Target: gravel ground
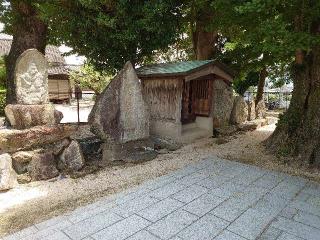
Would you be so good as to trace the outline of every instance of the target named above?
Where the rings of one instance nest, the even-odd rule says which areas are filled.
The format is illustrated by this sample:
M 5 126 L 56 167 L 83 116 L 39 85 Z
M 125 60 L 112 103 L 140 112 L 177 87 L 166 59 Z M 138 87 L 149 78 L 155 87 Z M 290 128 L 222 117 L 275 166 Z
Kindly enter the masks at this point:
M 282 160 L 266 153 L 261 143 L 264 140 L 271 134 L 274 129 L 275 125 L 268 125 L 256 131 L 239 134 L 226 138 L 227 143 L 221 144 L 217 144 L 215 139 L 201 139 L 174 152 L 160 155 L 152 161 L 136 165 L 131 164 L 109 167 L 92 174 L 77 179 L 65 178 L 59 178 L 51 181 L 35 182 L 19 186 L 18 188 L 4 193 L 0 193 L 0 237 L 5 234 L 16 231 L 34 223 L 42 221 L 61 214 L 85 204 L 93 202 L 100 197 L 110 195 L 127 189 L 143 182 L 147 180 L 152 179 L 178 169 L 192 162 L 196 162 L 210 155 L 216 155 L 223 158 L 239 161 L 260 166 L 264 168 L 281 171 L 294 175 L 303 176 L 313 180 L 320 181 L 320 176 L 319 171 L 312 169 L 305 168 L 294 162 L 288 165 L 286 160 Z

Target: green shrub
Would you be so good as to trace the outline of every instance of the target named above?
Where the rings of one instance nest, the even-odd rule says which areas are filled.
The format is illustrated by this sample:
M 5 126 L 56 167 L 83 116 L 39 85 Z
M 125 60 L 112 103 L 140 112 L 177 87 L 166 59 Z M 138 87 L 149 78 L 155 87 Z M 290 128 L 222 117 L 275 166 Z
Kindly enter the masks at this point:
M 0 57 L 0 89 L 5 88 L 6 84 L 6 72 L 5 61 L 3 57 Z
M 4 109 L 6 105 L 6 91 L 4 90 L 0 90 L 0 116 L 5 116 Z

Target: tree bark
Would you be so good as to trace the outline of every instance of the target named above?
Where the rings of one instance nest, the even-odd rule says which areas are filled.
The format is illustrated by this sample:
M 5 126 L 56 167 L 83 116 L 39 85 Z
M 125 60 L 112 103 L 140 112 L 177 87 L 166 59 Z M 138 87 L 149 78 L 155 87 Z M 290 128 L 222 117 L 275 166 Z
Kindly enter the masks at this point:
M 266 79 L 267 75 L 267 71 L 265 67 L 260 71 L 258 86 L 257 87 L 257 93 L 255 101 L 255 102 L 256 107 L 258 103 L 263 99 L 264 89 Z
M 7 104 L 16 102 L 16 96 L 14 74 L 16 62 L 18 58 L 24 51 L 28 49 L 33 48 L 37 49 L 44 54 L 47 40 L 47 26 L 39 17 L 39 15 L 35 7 L 25 1 L 16 1 L 12 0 L 11 3 L 12 10 L 14 14 L 13 27 L 13 38 L 10 51 L 6 60 L 7 82 L 6 80 L 7 88 L 7 96 L 6 100 Z
M 302 51 L 297 49 L 296 60 L 292 73 L 294 74 L 294 88 L 292 98 L 288 111 L 280 118 L 276 130 L 266 142 L 267 148 L 282 155 L 287 155 L 299 156 L 302 160 L 309 164 L 315 164 L 320 166 L 320 46 L 315 46 L 308 54 L 300 52 Z
M 215 44 L 217 40 L 218 36 L 217 32 L 208 32 L 205 30 L 206 22 L 198 21 L 196 23 L 196 28 L 194 32 L 193 33 L 193 46 L 196 60 L 206 60 L 211 59 L 214 57 L 215 51 Z

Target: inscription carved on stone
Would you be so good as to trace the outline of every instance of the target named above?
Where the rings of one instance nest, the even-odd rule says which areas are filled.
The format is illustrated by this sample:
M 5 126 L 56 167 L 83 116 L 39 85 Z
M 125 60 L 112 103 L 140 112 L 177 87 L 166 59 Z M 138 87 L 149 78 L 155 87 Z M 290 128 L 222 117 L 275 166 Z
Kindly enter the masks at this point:
M 22 104 L 43 104 L 48 102 L 48 81 L 47 62 L 43 54 L 41 54 L 38 50 L 34 49 L 29 49 L 22 54 L 18 59 L 16 64 L 15 73 L 16 93 L 17 97 L 17 103 Z

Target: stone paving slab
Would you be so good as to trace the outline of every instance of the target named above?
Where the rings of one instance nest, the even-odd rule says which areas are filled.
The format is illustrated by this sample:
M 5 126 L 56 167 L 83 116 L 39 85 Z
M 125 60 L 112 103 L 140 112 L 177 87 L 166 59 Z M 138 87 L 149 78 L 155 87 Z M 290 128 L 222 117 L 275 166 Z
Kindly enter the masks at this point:
M 215 238 L 213 239 L 218 240 L 246 240 L 246 239 L 229 231 L 226 230 L 224 231 L 219 235 Z
M 123 219 L 123 218 L 113 213 L 111 213 L 107 211 L 108 212 L 101 213 L 97 215 L 82 221 L 81 221 L 74 225 L 66 227 L 64 231 L 71 239 L 76 240 L 80 240 L 91 235 L 92 234 L 97 232 Z
M 190 225 L 198 219 L 198 217 L 194 215 L 183 210 L 179 210 L 175 212 L 158 221 L 158 222 L 150 226 L 147 230 L 162 239 L 169 239 L 180 232 L 182 230 Z
M 175 199 L 167 198 L 137 213 L 140 216 L 150 221 L 155 222 L 161 219 L 167 215 L 180 208 L 185 205 L 183 203 L 176 200 Z
M 282 217 L 279 217 L 276 221 L 271 224 L 275 228 L 280 229 L 293 235 L 297 237 L 299 237 L 303 239 L 314 240 L 319 240 L 320 236 L 320 229 L 318 228 L 311 227 L 302 223 L 300 223 L 290 219 L 286 219 Z
M 150 225 L 150 222 L 136 215 L 133 215 L 129 217 L 110 226 L 92 235 L 92 238 L 96 240 L 120 240 L 125 239 L 131 236 Z
M 179 237 L 185 240 L 190 240 L 211 239 L 218 235 L 218 234 L 230 224 L 226 221 L 215 216 L 210 214 L 207 214 L 183 230 L 179 233 L 178 234 Z
M 132 236 L 126 239 L 131 240 L 147 240 L 145 239 L 152 240 L 161 240 L 161 239 L 144 230 L 141 231 Z
M 208 192 L 208 189 L 197 185 L 193 185 L 189 187 L 188 187 L 173 195 L 170 197 L 184 203 L 188 203 L 198 198 L 202 195 Z
M 184 206 L 183 209 L 200 217 L 201 217 L 215 208 L 222 203 L 226 199 L 216 196 L 210 192 L 207 193 L 203 195 L 191 202 Z
M 241 236 L 245 237 L 247 239 L 253 240 L 258 238 L 261 234 L 264 229 L 265 229 L 275 216 L 274 214 L 260 211 L 253 209 L 250 208 L 245 212 L 229 226 L 228 227 L 227 229 L 232 232 L 237 233 Z
M 100 199 L 94 203 L 77 209 L 64 215 L 53 218 L 33 225 L 16 233 L 4 237 L 0 240 L 144 240 L 203 240 L 207 239 L 220 240 L 320 240 L 320 184 L 308 181 L 302 178 L 266 170 L 237 162 L 227 161 L 213 156 L 201 161 L 123 192 Z
M 262 240 L 276 240 L 278 239 L 281 234 L 282 236 L 282 231 L 278 229 L 271 227 L 270 227 L 265 231 L 264 232 L 259 239 Z

